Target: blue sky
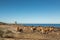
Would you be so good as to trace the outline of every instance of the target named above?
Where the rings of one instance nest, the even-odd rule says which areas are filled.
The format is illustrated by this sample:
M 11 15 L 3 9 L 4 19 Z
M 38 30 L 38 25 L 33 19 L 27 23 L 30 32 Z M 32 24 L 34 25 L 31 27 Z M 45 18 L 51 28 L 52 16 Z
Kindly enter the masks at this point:
M 14 23 L 16 21 L 19 23 L 60 23 L 60 0 L 0 0 L 0 20 L 1 22 Z

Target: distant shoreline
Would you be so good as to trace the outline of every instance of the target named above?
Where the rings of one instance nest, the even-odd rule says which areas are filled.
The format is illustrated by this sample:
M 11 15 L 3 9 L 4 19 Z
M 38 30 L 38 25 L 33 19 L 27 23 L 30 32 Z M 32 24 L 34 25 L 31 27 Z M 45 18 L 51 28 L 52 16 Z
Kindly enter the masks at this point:
M 60 24 L 21 24 L 9 23 L 0 22 L 0 25 L 18 25 L 29 26 L 36 26 L 34 27 L 38 26 L 49 27 L 59 27 L 60 29 Z

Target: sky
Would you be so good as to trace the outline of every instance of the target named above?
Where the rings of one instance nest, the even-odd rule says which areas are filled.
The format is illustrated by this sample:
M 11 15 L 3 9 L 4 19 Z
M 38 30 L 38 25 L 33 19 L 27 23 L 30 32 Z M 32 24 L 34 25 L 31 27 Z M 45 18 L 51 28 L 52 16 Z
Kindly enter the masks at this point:
M 60 0 L 0 0 L 0 22 L 15 23 L 13 22 L 17 21 L 17 23 L 56 23 L 60 24 Z

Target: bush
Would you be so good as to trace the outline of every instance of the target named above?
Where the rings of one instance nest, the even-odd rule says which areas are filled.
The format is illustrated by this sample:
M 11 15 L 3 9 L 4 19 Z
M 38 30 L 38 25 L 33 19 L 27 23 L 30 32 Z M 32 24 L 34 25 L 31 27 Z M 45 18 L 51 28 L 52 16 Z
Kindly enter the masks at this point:
M 4 32 L 1 30 L 0 31 L 0 36 L 1 38 Z
M 13 38 L 13 34 L 11 33 L 9 34 L 3 34 L 3 38 Z
M 5 38 L 13 38 L 13 32 L 9 30 L 6 30 L 3 35 L 2 37 Z
M 4 33 L 8 34 L 13 32 L 9 30 L 8 30 Z

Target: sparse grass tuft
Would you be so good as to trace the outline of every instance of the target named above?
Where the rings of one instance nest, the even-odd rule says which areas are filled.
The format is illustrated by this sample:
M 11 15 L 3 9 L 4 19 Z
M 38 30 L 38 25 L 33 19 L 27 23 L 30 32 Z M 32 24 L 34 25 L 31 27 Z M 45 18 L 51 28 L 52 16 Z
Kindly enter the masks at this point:
M 4 33 L 1 29 L 0 31 L 0 36 L 1 38 Z

